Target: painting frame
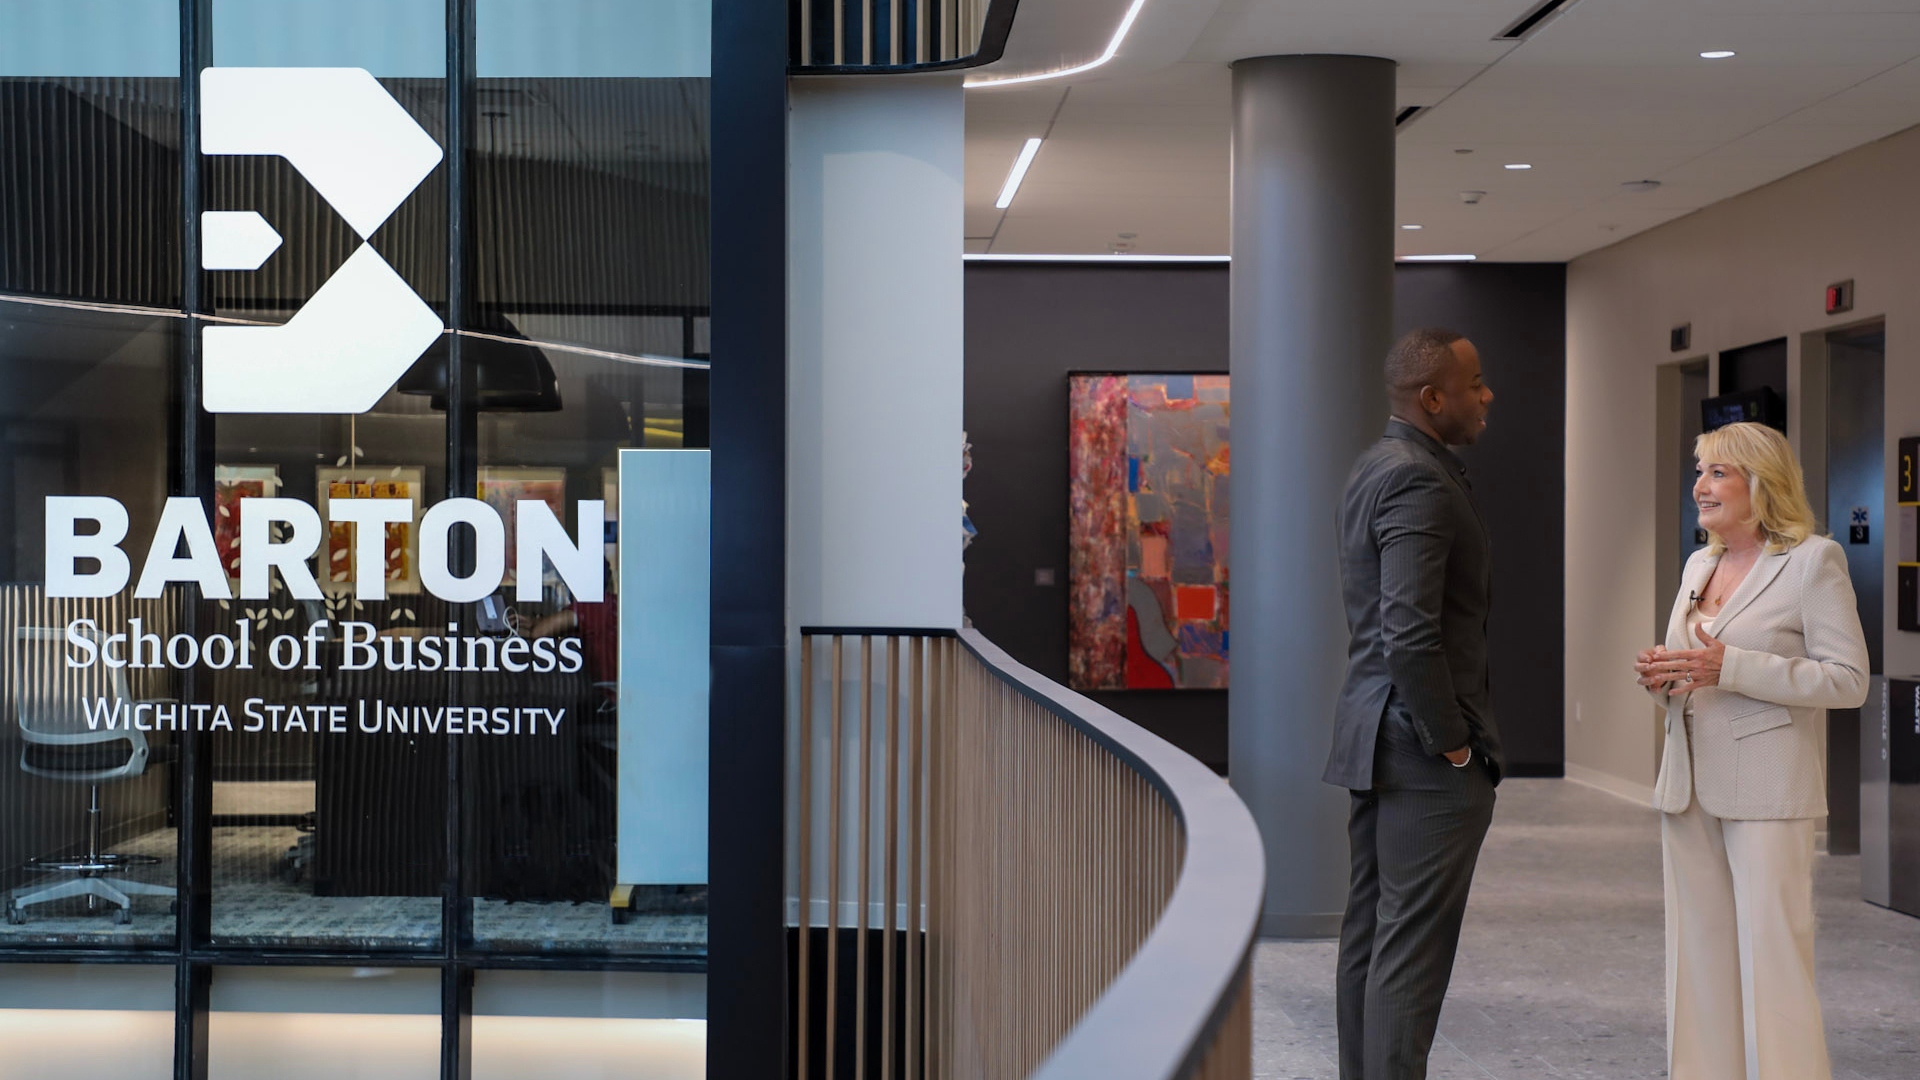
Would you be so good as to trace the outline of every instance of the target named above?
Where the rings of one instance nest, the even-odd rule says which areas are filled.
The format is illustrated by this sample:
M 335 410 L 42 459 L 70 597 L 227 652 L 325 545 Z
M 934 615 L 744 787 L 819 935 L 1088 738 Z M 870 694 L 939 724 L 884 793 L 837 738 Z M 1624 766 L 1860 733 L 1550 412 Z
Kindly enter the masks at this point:
M 389 465 L 324 466 L 316 469 L 316 502 L 323 524 L 322 544 L 315 557 L 316 579 L 325 595 L 335 596 L 353 593 L 350 546 L 343 550 L 338 546 L 354 527 L 333 523 L 329 509 L 335 485 L 407 485 L 407 497 L 412 505 L 410 521 L 389 526 L 401 530 L 400 550 L 404 560 L 404 570 L 397 578 L 389 571 L 385 587 L 388 596 L 420 593 L 422 589 L 419 567 L 419 524 L 424 511 L 426 468 L 419 466 Z M 342 560 L 343 553 L 348 564 L 345 578 L 336 578 L 334 565 Z
M 215 507 L 214 534 L 217 556 L 227 574 L 229 589 L 238 595 L 240 582 L 239 565 L 239 500 L 251 497 L 276 497 L 283 483 L 278 464 L 229 465 L 217 463 L 214 467 L 214 501 Z M 259 485 L 258 491 L 242 491 L 242 485 Z

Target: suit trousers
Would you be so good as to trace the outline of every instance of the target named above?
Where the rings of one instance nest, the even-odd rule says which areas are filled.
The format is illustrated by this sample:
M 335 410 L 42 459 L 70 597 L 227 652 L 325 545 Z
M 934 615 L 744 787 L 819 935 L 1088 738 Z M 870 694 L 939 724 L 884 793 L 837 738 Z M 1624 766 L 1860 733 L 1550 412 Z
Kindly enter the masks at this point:
M 1709 815 L 1695 799 L 1682 814 L 1662 814 L 1665 901 L 1669 1077 L 1673 1080 L 1830 1080 L 1831 1074 L 1815 980 L 1812 888 L 1814 820 L 1730 820 Z
M 1337 1018 L 1341 1080 L 1422 1080 L 1451 974 L 1475 864 L 1491 820 L 1495 798 L 1492 777 L 1478 753 L 1461 769 L 1424 750 L 1407 719 L 1390 708 L 1380 722 L 1371 790 L 1353 792 L 1349 828 L 1351 867 L 1350 892 L 1341 933 L 1337 983 Z

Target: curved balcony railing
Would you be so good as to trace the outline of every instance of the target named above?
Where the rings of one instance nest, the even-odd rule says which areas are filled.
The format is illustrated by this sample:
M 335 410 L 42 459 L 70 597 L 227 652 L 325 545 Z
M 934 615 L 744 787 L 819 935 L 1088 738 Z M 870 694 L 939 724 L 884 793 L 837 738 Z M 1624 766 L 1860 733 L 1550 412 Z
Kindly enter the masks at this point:
M 792 0 L 792 66 L 795 74 L 851 74 L 954 70 L 981 66 L 1001 58 L 1019 0 Z
M 1251 1077 L 1250 955 L 1264 883 L 1263 852 L 1252 818 L 1227 785 L 1203 765 L 1137 726 L 1024 668 L 977 633 L 829 628 L 802 630 L 800 699 L 794 736 L 795 1075 L 802 1078 L 1229 1080 Z

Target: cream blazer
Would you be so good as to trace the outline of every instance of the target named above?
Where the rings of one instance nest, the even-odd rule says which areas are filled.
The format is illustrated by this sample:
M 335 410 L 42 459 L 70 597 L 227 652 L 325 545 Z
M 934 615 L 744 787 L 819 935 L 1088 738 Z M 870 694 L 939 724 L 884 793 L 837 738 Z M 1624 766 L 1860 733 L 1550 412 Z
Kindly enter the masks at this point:
M 1762 555 L 1707 630 L 1726 645 L 1718 686 L 1673 696 L 1652 695 L 1666 706 L 1665 754 L 1655 789 L 1655 806 L 1668 813 L 1683 813 L 1695 797 L 1705 812 L 1723 819 L 1797 819 L 1827 814 L 1824 762 L 1818 719 L 1823 709 L 1860 707 L 1868 692 L 1868 653 L 1842 548 L 1831 539 L 1813 536 L 1787 552 Z M 1669 649 L 1694 649 L 1685 621 L 1691 595 L 1703 590 L 1719 558 L 1702 549 L 1689 560 L 1670 617 L 1665 645 Z M 1690 745 L 1683 713 L 1690 697 L 1694 719 Z

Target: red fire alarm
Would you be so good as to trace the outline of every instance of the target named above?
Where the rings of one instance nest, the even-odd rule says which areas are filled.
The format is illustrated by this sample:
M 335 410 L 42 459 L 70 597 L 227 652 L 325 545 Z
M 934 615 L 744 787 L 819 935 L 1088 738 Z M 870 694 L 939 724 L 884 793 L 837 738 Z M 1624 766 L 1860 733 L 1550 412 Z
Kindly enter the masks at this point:
M 1851 311 L 1853 307 L 1854 282 L 1849 279 L 1828 286 L 1825 293 L 1825 312 L 1830 315 Z

